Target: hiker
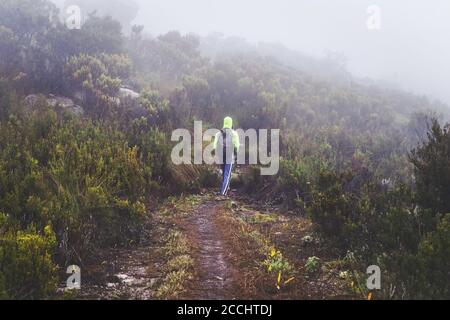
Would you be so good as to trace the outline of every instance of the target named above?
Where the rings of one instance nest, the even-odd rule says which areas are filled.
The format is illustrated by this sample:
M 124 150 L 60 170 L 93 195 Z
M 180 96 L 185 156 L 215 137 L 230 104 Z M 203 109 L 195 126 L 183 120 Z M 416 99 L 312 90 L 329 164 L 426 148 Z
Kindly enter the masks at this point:
M 230 117 L 225 117 L 224 122 L 223 129 L 216 134 L 214 142 L 214 147 L 216 154 L 219 158 L 218 157 L 218 161 L 221 165 L 223 180 L 220 194 L 223 196 L 226 196 L 230 185 L 231 175 L 234 163 L 236 158 L 239 151 L 240 145 L 239 136 L 235 130 L 233 130 L 233 119 Z

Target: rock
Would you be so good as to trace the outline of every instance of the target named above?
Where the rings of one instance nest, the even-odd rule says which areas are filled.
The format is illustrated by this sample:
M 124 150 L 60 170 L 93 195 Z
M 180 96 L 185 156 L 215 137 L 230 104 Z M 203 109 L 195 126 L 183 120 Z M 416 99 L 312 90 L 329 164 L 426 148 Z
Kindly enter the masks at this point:
M 45 99 L 46 103 L 53 108 L 59 107 L 68 112 L 72 114 L 77 116 L 81 116 L 84 114 L 84 110 L 80 106 L 76 105 L 72 99 L 66 97 L 53 95 L 49 95 L 48 97 L 36 95 L 37 94 L 33 94 L 25 97 L 25 103 L 31 108 L 35 107 L 40 98 Z
M 123 283 L 127 284 L 131 284 L 135 282 L 135 279 L 131 277 L 128 278 L 123 280 Z
M 85 100 L 85 96 L 83 92 L 79 91 L 77 92 L 75 92 L 74 96 L 73 94 L 74 99 L 78 100 L 79 103 L 81 103 Z
M 120 98 L 124 98 L 128 97 L 132 99 L 138 99 L 140 98 L 140 94 L 130 89 L 123 87 L 122 86 L 119 90 L 119 94 Z
M 34 94 L 30 95 L 29 95 L 25 98 L 24 102 L 25 100 L 26 105 L 30 107 L 34 107 L 38 100 L 39 100 L 39 96 Z
M 72 99 L 66 97 L 60 96 L 55 96 L 51 95 L 47 100 L 47 102 L 50 106 L 54 107 L 58 106 L 71 113 L 75 115 L 80 116 L 84 114 L 84 110 L 79 106 L 74 103 Z
M 126 280 L 129 276 L 125 274 L 116 274 L 115 276 L 118 278 L 122 281 Z
M 307 244 L 312 243 L 314 240 L 312 236 L 306 235 L 308 236 L 306 236 L 301 239 L 302 243 Z
M 156 285 L 159 280 L 159 278 L 151 278 L 149 282 L 149 283 L 148 287 L 151 288 L 152 288 Z

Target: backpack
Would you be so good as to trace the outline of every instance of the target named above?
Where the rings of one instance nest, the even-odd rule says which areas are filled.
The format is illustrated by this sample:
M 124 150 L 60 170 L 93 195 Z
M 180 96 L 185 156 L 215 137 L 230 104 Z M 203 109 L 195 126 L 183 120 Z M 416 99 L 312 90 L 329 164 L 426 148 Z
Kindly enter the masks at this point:
M 222 145 L 223 159 L 223 163 L 231 163 L 234 155 L 234 151 L 233 140 L 232 142 L 233 137 L 232 130 L 230 129 L 223 129 L 221 130 L 222 138 Z

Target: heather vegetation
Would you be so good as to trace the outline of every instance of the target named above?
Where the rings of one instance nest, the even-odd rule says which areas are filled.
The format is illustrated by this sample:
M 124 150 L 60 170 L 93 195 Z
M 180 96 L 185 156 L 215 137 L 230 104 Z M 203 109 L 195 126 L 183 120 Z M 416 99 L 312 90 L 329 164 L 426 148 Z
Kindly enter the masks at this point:
M 280 206 L 294 214 L 310 217 L 321 236 L 336 254 L 343 257 L 351 253 L 356 259 L 355 278 L 370 264 L 378 264 L 383 271 L 383 297 L 399 299 L 414 298 L 450 298 L 450 126 L 444 123 L 449 112 L 445 105 L 402 92 L 359 83 L 345 72 L 345 82 L 320 76 L 329 68 L 335 76 L 339 69 L 331 62 L 314 62 L 315 69 L 301 69 L 309 61 L 302 55 L 292 58 L 299 63 L 287 65 L 263 52 L 233 50 L 233 43 L 219 55 L 207 54 L 220 40 L 172 32 L 154 37 L 138 26 L 122 25 L 112 18 L 91 14 L 80 30 L 70 30 L 60 21 L 58 9 L 48 0 L 0 0 L 0 298 L 36 299 L 49 297 L 54 293 L 62 271 L 70 264 L 87 265 L 98 250 L 139 242 L 150 209 L 165 197 L 197 192 L 216 185 L 215 169 L 204 166 L 174 166 L 170 159 L 172 130 L 179 128 L 193 129 L 193 120 L 201 120 L 211 127 L 219 127 L 224 115 L 232 115 L 238 128 L 281 129 L 281 167 L 278 176 L 262 177 L 257 166 L 246 167 L 240 177 L 242 194 Z M 81 115 L 59 105 L 48 105 L 49 95 L 68 97 L 83 109 Z M 37 94 L 37 100 L 31 105 L 25 97 Z

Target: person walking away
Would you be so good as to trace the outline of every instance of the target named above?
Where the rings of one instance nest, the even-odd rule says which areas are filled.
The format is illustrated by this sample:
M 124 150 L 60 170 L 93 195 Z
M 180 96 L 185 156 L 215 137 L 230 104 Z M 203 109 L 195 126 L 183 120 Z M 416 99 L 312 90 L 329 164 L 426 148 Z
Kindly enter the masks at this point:
M 222 184 L 220 193 L 222 196 L 226 196 L 230 186 L 231 175 L 240 146 L 239 136 L 235 130 L 233 130 L 233 119 L 230 117 L 225 117 L 224 122 L 223 129 L 216 134 L 214 142 L 215 155 L 219 157 L 219 163 L 221 164 L 222 174 Z

